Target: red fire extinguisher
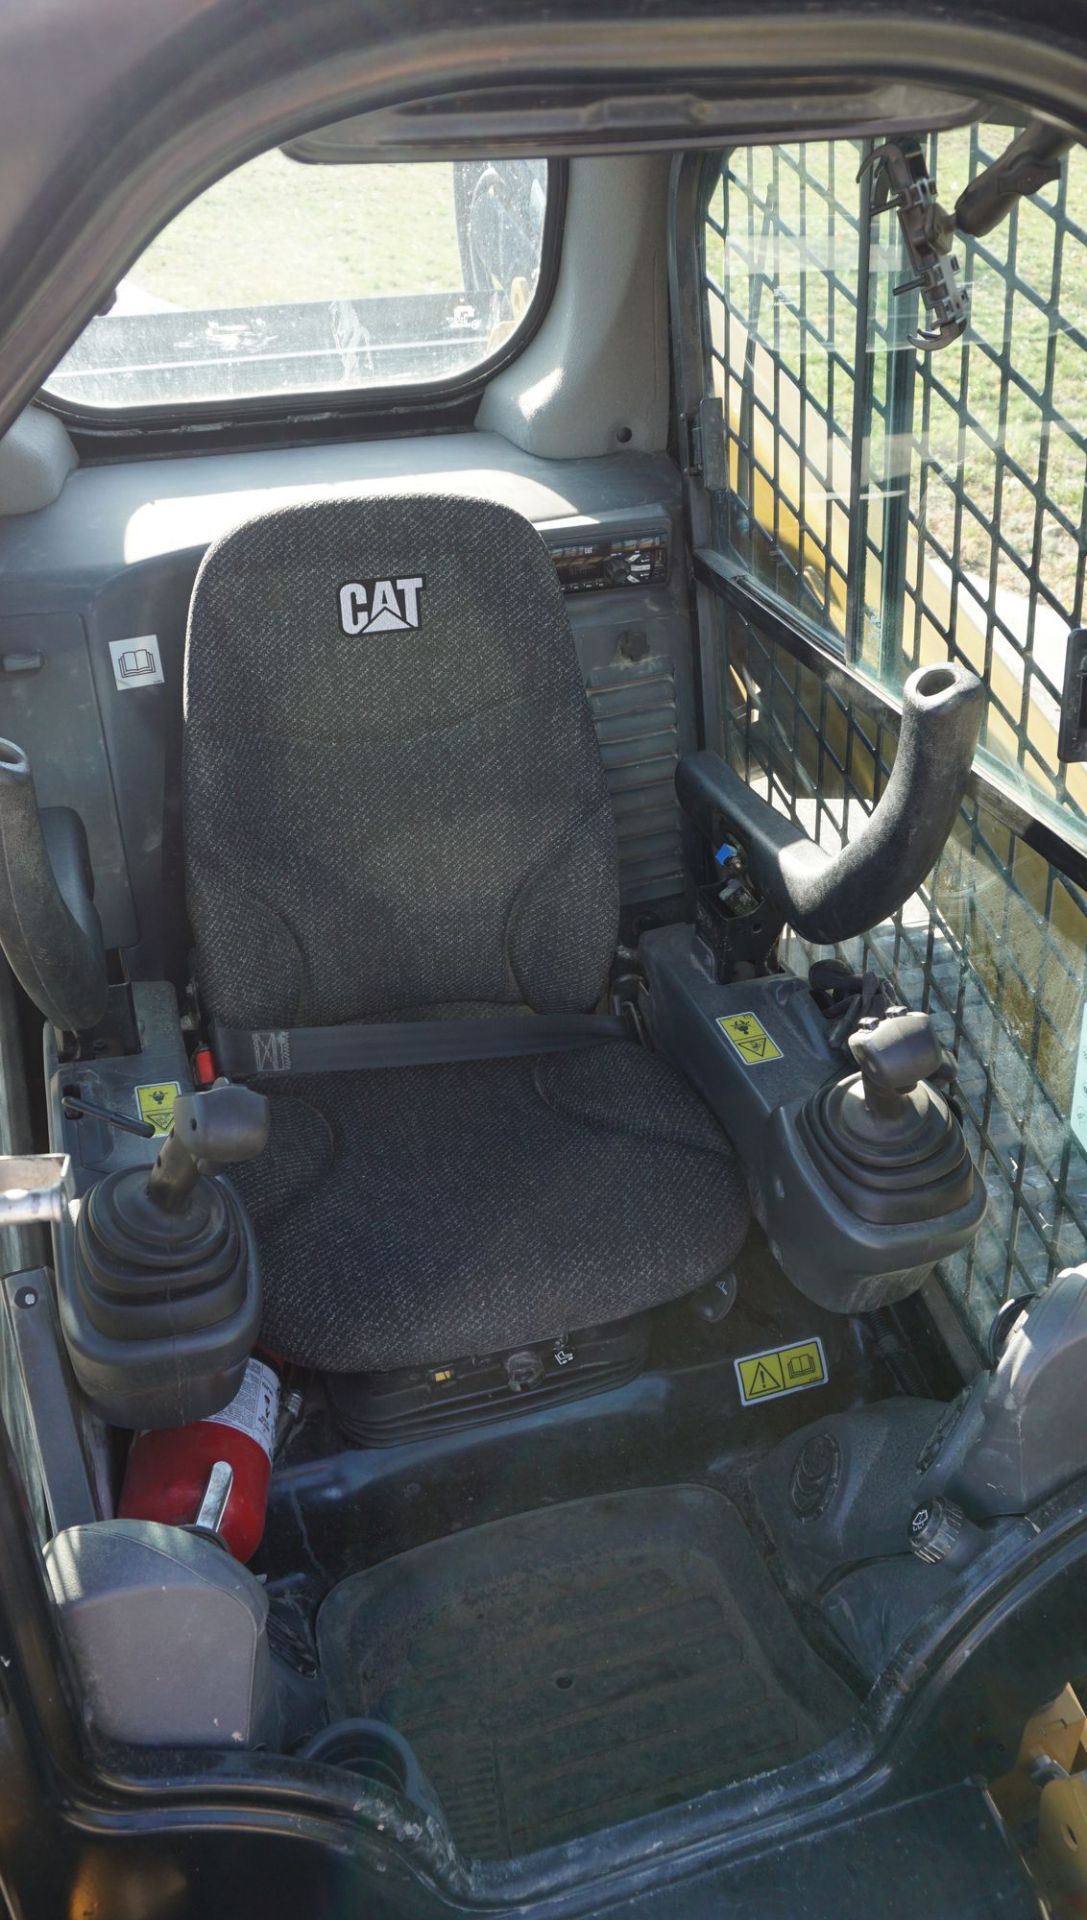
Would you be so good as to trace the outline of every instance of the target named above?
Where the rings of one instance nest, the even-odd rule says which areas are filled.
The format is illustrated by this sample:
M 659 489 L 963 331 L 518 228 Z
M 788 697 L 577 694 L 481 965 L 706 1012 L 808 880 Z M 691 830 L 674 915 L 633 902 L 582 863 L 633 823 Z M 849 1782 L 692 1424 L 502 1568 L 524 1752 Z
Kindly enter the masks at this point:
M 245 1562 L 254 1554 L 263 1534 L 279 1403 L 279 1379 L 272 1366 L 250 1357 L 239 1392 L 221 1412 L 180 1428 L 138 1432 L 130 1449 L 118 1510 L 119 1517 L 189 1526 L 197 1520 L 213 1468 L 222 1461 L 232 1470 L 233 1480 L 216 1528 L 235 1558 Z

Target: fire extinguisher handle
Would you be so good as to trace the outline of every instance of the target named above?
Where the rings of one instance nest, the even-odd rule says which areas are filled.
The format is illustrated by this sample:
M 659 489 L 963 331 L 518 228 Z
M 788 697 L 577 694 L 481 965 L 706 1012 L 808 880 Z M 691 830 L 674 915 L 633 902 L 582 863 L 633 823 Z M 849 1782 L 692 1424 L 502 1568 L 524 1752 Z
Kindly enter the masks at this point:
M 182 1095 L 176 1101 L 172 1128 L 152 1168 L 147 1190 L 149 1198 L 165 1212 L 176 1212 L 191 1193 L 202 1170 L 253 1159 L 266 1147 L 270 1126 L 270 1106 L 266 1097 L 255 1090 L 223 1081 L 205 1091 Z
M 212 1536 L 223 1545 L 222 1526 L 234 1481 L 233 1469 L 227 1461 L 218 1461 L 213 1464 L 199 1508 L 189 1530 Z

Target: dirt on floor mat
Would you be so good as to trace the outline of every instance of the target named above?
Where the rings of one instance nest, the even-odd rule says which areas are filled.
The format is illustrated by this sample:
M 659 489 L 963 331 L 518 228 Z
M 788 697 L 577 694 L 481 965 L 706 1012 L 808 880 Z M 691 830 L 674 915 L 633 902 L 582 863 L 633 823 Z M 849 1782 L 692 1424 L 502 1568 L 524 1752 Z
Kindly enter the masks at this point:
M 318 1641 L 331 1718 L 366 1716 L 387 1720 L 411 1741 L 465 1857 L 506 1859 L 610 1825 L 795 1759 L 831 1739 L 855 1708 L 854 1698 L 806 1644 L 731 1502 L 711 1490 L 678 1486 L 596 1497 L 508 1519 L 424 1546 L 344 1580 L 329 1594 L 318 1616 Z

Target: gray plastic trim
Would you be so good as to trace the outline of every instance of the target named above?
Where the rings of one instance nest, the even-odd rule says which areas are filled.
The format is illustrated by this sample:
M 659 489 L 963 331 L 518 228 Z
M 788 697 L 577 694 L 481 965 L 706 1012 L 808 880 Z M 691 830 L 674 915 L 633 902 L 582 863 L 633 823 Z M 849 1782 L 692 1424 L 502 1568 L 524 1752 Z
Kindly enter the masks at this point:
M 32 405 L 15 419 L 0 441 L 0 518 L 34 513 L 58 498 L 68 476 L 78 463 L 74 447 L 62 423 L 56 416 Z
M 669 397 L 666 233 L 669 156 L 643 155 L 580 158 L 570 163 L 561 264 L 552 303 L 533 339 L 512 364 L 490 381 L 480 405 L 476 427 L 501 433 L 514 444 L 538 456 L 572 458 L 618 451 L 660 451 L 667 446 Z
M 45 1547 L 46 1569 L 90 1719 L 102 1735 L 126 1743 L 171 1747 L 241 1747 L 275 1741 L 277 1715 L 267 1628 L 268 1599 L 259 1581 L 217 1544 L 179 1528 L 132 1520 L 113 1520 L 65 1529 Z

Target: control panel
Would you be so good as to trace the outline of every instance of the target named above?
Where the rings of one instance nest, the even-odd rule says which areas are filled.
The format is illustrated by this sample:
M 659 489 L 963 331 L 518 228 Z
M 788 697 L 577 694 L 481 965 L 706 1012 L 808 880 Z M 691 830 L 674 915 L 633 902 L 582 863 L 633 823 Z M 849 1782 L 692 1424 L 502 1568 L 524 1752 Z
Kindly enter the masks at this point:
M 669 569 L 669 535 L 659 527 L 640 533 L 624 533 L 616 536 L 596 535 L 561 543 L 548 542 L 564 593 L 576 593 L 621 588 L 637 588 L 667 583 Z

